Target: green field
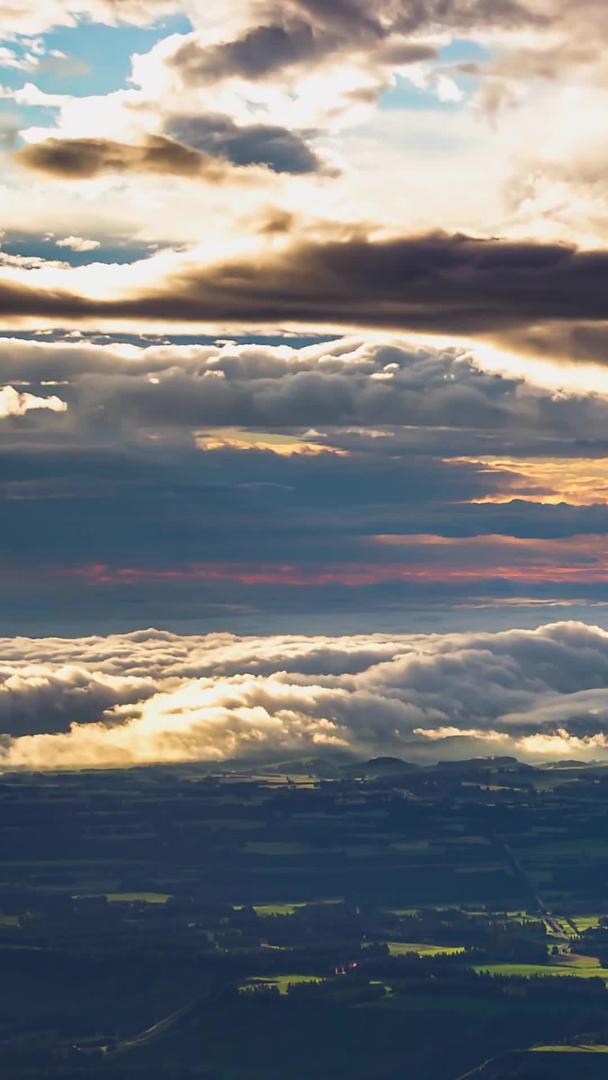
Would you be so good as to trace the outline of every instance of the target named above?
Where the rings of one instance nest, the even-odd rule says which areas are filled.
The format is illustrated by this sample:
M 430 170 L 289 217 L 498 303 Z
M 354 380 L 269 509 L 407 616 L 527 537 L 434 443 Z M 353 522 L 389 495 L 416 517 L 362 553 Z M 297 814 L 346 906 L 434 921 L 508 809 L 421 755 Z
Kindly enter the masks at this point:
M 272 902 L 252 905 L 254 910 L 259 916 L 280 915 L 288 915 L 293 914 L 296 910 L 304 908 L 310 902 L 298 901 L 276 901 Z M 325 905 L 338 904 L 343 902 L 341 898 L 324 898 L 322 899 L 316 899 L 313 903 Z M 235 905 L 234 910 L 242 910 L 243 905 Z
M 451 946 L 439 944 L 419 943 L 407 943 L 390 941 L 387 942 L 390 954 L 396 956 L 414 953 L 420 956 L 432 956 L 461 954 L 465 951 L 463 946 Z
M 608 985 L 608 969 L 601 966 L 595 958 L 579 955 L 562 955 L 554 961 L 548 958 L 546 964 L 527 964 L 509 963 L 482 965 L 476 966 L 474 970 L 489 974 L 509 976 L 546 976 L 550 977 L 559 976 L 575 976 L 581 978 L 600 978 Z
M 588 914 L 586 915 L 576 915 L 572 917 L 572 921 L 580 933 L 584 932 L 585 930 L 598 927 L 601 919 L 606 916 L 603 914 Z
M 288 915 L 293 914 L 296 910 L 305 906 L 304 903 L 276 902 L 278 903 L 261 904 L 252 906 L 254 910 L 259 916 L 280 915 Z M 239 911 L 239 908 L 234 909 Z
M 258 985 L 277 986 L 281 995 L 287 995 L 289 985 L 305 983 L 312 983 L 316 984 L 327 981 L 325 978 L 307 974 L 283 974 L 269 977 L 252 977 L 239 987 L 240 990 L 251 991 Z
M 608 1053 L 608 1045 L 601 1044 L 593 1045 L 587 1045 L 586 1044 L 573 1046 L 569 1045 L 544 1045 L 536 1046 L 531 1048 L 531 1052 L 553 1053 L 557 1052 L 562 1053 Z

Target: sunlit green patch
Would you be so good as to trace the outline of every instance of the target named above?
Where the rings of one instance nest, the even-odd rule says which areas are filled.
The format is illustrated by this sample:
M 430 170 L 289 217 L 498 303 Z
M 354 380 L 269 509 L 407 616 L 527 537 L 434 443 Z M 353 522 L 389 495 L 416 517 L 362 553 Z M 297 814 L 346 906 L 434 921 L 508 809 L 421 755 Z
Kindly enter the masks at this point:
M 276 915 L 289 915 L 314 903 L 314 905 L 329 905 L 342 903 L 342 898 L 324 898 L 313 901 L 279 901 L 262 904 L 256 904 L 252 905 L 254 911 L 261 917 Z M 234 910 L 242 910 L 245 905 L 234 905 Z
M 553 1053 L 557 1052 L 564 1053 L 608 1053 L 608 1045 L 604 1044 L 585 1044 L 576 1046 L 564 1045 L 544 1045 L 536 1046 L 531 1048 L 531 1052 Z
M 254 774 L 251 779 L 272 787 L 281 786 L 304 788 L 316 788 L 319 783 L 318 778 L 310 774 L 262 774 Z
M 261 917 L 276 915 L 288 915 L 293 914 L 296 910 L 305 906 L 303 903 L 269 903 L 271 904 L 253 905 L 253 909 Z M 241 910 L 239 907 L 234 910 Z
M 412 917 L 417 915 L 420 909 L 416 908 L 387 908 L 383 910 L 385 910 L 388 914 L 392 914 L 398 916 L 408 916 Z
M 537 916 L 524 911 L 510 911 L 505 913 L 508 921 L 522 923 L 539 923 L 543 921 Z
M 576 915 L 572 917 L 572 921 L 580 933 L 584 932 L 585 930 L 597 928 L 600 924 L 600 920 L 606 917 L 604 914 L 589 914 L 585 915 Z
M 439 944 L 419 943 L 408 943 L 389 941 L 387 944 L 389 948 L 390 955 L 397 956 L 409 954 L 413 953 L 422 956 L 454 955 L 461 954 L 465 951 L 463 946 L 452 946 Z
M 283 974 L 270 977 L 252 977 L 239 986 L 239 990 L 246 992 L 254 992 L 256 987 L 267 986 L 276 986 L 281 995 L 286 995 L 290 985 L 306 983 L 317 984 L 327 981 L 324 977 L 316 976 L 308 974 Z
M 543 920 L 548 935 L 559 941 L 571 941 L 576 935 L 574 930 L 570 923 L 566 919 L 559 917 L 551 916 Z
M 497 975 L 532 977 L 536 976 L 557 977 L 561 976 L 587 978 L 599 978 L 608 984 L 608 969 L 601 966 L 595 958 L 576 954 L 562 954 L 554 960 L 548 957 L 546 964 L 525 964 L 511 963 L 480 965 L 475 967 L 476 972 Z
M 477 915 L 484 916 L 488 914 L 483 904 L 483 901 L 468 901 L 464 906 L 462 900 L 444 900 L 440 902 L 429 902 L 417 907 L 385 907 L 381 908 L 388 913 L 399 916 L 415 916 L 424 911 L 443 912 L 456 909 L 470 915 Z

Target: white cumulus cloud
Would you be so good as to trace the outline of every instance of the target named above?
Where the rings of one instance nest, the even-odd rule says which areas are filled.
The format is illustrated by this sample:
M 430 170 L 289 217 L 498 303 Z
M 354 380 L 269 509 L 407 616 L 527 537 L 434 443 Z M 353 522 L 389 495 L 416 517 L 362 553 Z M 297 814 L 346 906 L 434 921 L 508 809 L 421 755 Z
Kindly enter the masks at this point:
M 77 768 L 204 760 L 210 762 L 339 750 L 361 755 L 392 753 L 420 761 L 508 752 L 530 761 L 557 757 L 604 758 L 608 749 L 608 631 L 582 623 L 564 622 L 527 630 L 480 633 L 327 637 L 238 637 L 227 634 L 187 636 L 152 630 L 123 635 L 77 639 L 6 639 L 0 642 L 0 721 L 5 734 L 0 743 L 0 763 L 6 768 Z
M 11 385 L 0 388 L 0 418 L 4 418 L 23 415 L 32 410 L 47 410 L 55 412 L 66 412 L 67 404 L 57 396 L 41 397 L 25 392 L 19 392 Z

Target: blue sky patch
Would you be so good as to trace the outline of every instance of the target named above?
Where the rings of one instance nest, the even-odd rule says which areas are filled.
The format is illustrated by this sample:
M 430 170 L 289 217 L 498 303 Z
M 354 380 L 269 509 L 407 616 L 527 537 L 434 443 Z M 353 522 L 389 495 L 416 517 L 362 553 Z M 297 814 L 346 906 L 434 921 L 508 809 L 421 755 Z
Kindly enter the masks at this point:
M 397 75 L 395 85 L 381 97 L 379 104 L 380 110 L 397 110 L 410 111 L 431 109 L 451 112 L 460 107 L 461 102 L 443 101 L 438 98 L 437 94 L 432 88 L 422 89 L 416 86 L 406 78 Z
M 128 264 L 150 256 L 150 247 L 146 245 L 138 245 L 131 242 L 125 243 L 104 241 L 99 248 L 86 251 L 75 251 L 68 247 L 58 245 L 57 241 L 64 239 L 62 234 L 51 237 L 9 233 L 2 238 L 1 249 L 10 254 L 16 254 L 26 257 L 48 260 L 59 260 L 74 266 L 81 266 L 93 263 Z M 95 239 L 93 236 L 84 239 Z
M 0 65 L 0 81 L 6 86 L 16 89 L 31 81 L 45 93 L 87 96 L 110 93 L 126 86 L 131 70 L 132 54 L 148 52 L 159 40 L 175 33 L 188 33 L 192 27 L 186 16 L 178 16 L 158 23 L 151 27 L 137 27 L 128 25 L 110 26 L 87 21 L 79 22 L 76 26 L 56 28 L 41 37 L 45 52 L 40 57 L 38 65 L 25 70 Z M 10 46 L 19 58 L 23 58 L 31 49 L 31 40 L 21 37 Z M 53 51 L 66 56 L 52 56 Z
M 5 142 L 12 142 L 22 128 L 32 126 L 51 127 L 56 124 L 59 114 L 59 108 L 52 106 L 28 106 L 18 104 L 8 98 L 0 99 L 0 133 Z
M 486 62 L 490 55 L 488 51 L 477 43 L 466 39 L 455 39 L 447 46 L 440 50 L 437 60 L 429 65 L 437 74 L 446 74 L 454 80 L 466 98 L 476 90 L 479 82 L 478 77 L 456 70 L 459 64 Z M 379 104 L 381 110 L 426 110 L 431 109 L 450 112 L 459 107 L 462 102 L 442 101 L 433 86 L 421 89 L 405 77 L 397 75 L 395 85 L 382 95 Z

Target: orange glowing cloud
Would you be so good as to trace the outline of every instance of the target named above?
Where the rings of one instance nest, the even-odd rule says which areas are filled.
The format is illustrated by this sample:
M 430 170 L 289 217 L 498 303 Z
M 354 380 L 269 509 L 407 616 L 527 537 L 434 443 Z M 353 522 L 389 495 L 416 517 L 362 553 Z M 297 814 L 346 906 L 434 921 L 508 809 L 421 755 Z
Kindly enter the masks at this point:
M 509 502 L 515 499 L 550 505 L 565 503 L 577 506 L 608 505 L 608 458 L 549 458 L 525 459 L 498 456 L 481 459 L 465 457 L 448 459 L 451 464 L 474 464 L 484 473 L 498 480 L 497 491 L 471 502 L 500 504 Z
M 199 450 L 206 451 L 227 449 L 267 451 L 281 456 L 308 455 L 313 456 L 326 453 L 342 456 L 349 456 L 347 451 L 313 440 L 311 432 L 309 438 L 246 430 L 234 427 L 228 427 L 199 431 L 194 439 Z

